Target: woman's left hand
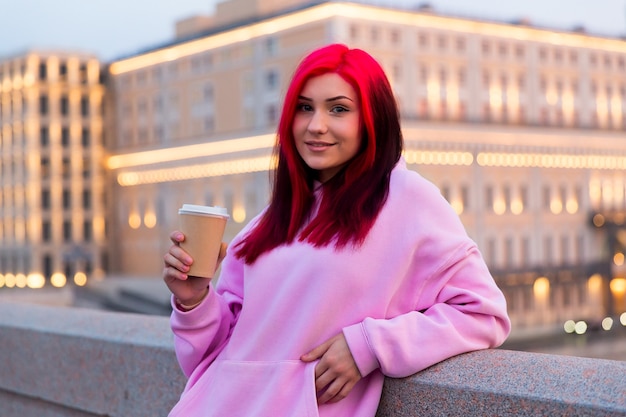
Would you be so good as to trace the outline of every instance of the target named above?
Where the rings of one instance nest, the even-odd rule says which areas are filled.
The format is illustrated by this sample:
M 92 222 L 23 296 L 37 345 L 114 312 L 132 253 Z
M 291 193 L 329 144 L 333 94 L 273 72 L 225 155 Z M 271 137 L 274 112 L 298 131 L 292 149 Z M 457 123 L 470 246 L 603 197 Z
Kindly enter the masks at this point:
M 355 384 L 362 378 L 342 332 L 302 356 L 301 360 L 305 362 L 310 362 L 320 359 L 315 369 L 315 384 L 318 395 L 318 404 L 338 402 L 347 396 Z

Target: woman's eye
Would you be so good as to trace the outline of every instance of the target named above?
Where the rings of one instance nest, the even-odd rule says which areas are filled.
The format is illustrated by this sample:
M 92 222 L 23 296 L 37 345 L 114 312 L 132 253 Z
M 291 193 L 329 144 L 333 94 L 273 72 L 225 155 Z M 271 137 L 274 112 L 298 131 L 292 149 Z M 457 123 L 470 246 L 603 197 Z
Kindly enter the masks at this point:
M 312 107 L 308 104 L 304 103 L 300 103 L 299 105 L 298 103 L 297 110 L 300 111 L 311 111 L 312 109 Z
M 331 109 L 331 111 L 334 113 L 340 113 L 349 111 L 346 107 L 342 106 L 336 106 Z

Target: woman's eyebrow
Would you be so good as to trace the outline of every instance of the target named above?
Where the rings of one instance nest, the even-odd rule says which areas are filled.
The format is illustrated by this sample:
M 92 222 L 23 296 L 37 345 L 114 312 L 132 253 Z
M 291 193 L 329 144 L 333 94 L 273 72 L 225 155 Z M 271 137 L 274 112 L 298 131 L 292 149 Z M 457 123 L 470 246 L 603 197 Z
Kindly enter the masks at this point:
M 337 96 L 329 98 L 324 101 L 328 102 L 337 101 L 337 100 L 346 99 L 350 101 L 355 101 L 350 98 L 346 96 L 340 95 L 341 96 Z M 297 97 L 301 100 L 309 101 L 313 101 L 313 99 L 311 98 L 300 95 L 300 96 Z
M 336 100 L 346 99 L 350 101 L 354 101 L 352 99 L 346 96 L 340 95 L 341 96 L 332 97 L 325 100 L 327 102 L 338 101 Z

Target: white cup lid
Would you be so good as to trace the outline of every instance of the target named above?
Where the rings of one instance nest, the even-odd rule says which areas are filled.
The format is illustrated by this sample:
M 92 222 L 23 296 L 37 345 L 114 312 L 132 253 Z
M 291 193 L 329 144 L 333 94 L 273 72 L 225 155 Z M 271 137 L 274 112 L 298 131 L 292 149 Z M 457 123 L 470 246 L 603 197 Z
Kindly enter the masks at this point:
M 183 204 L 182 208 L 179 209 L 178 214 L 191 214 L 202 215 L 219 216 L 228 218 L 229 216 L 226 208 L 217 206 L 205 206 L 189 204 Z

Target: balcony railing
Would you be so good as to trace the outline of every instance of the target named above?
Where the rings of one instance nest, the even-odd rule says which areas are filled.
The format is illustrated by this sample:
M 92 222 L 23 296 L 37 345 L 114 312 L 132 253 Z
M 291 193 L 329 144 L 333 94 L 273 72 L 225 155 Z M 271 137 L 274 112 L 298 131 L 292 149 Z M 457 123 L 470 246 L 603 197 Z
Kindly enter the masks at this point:
M 174 356 L 172 336 L 167 317 L 5 302 L 0 305 L 0 415 L 4 417 L 91 417 L 95 416 L 152 417 L 165 416 L 178 399 L 185 381 Z M 383 396 L 377 417 L 438 416 L 626 416 L 626 362 L 528 353 L 497 349 L 470 353 L 452 358 L 408 378 L 386 380 Z

